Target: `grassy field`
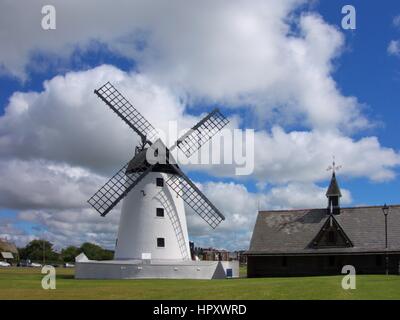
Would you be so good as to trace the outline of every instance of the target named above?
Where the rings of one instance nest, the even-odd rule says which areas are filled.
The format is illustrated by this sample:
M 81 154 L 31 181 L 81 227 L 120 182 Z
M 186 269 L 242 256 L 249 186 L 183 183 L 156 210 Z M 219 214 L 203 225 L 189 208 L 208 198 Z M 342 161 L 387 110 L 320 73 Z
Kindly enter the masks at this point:
M 57 290 L 42 290 L 41 285 L 42 276 L 39 268 L 0 268 L 0 300 L 7 299 L 400 299 L 400 276 L 366 275 L 357 276 L 357 289 L 346 291 L 341 288 L 341 276 L 322 277 L 249 279 L 245 278 L 220 280 L 84 280 L 75 280 L 73 276 L 73 269 L 67 269 L 61 268 L 57 269 Z

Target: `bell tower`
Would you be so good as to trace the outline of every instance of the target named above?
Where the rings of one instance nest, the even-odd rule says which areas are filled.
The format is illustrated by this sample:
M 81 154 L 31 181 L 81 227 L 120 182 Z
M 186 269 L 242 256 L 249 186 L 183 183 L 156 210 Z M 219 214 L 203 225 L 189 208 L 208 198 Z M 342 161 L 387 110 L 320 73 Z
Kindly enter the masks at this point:
M 326 195 L 328 199 L 328 204 L 327 213 L 331 215 L 333 214 L 336 215 L 340 214 L 340 199 L 342 196 L 336 177 L 336 171 L 340 169 L 342 167 L 336 165 L 335 160 L 333 160 L 333 164 L 327 169 L 332 172 L 332 176 Z

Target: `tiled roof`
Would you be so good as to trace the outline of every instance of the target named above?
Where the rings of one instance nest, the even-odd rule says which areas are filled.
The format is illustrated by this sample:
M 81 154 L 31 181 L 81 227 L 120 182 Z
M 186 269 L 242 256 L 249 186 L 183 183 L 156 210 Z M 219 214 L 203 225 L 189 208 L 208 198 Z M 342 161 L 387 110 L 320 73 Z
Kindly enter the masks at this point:
M 385 231 L 384 216 L 382 212 L 382 207 L 371 207 L 342 208 L 340 214 L 334 216 L 344 231 L 352 242 L 354 246 L 350 248 L 340 248 L 316 249 L 309 246 L 310 243 L 317 234 L 325 222 L 328 217 L 327 210 L 323 209 L 291 210 L 285 211 L 260 211 L 257 218 L 252 237 L 248 253 L 258 254 L 301 253 L 328 253 L 337 252 L 341 253 L 352 252 L 377 252 L 385 250 Z M 400 206 L 391 206 L 388 218 L 388 251 L 400 251 Z

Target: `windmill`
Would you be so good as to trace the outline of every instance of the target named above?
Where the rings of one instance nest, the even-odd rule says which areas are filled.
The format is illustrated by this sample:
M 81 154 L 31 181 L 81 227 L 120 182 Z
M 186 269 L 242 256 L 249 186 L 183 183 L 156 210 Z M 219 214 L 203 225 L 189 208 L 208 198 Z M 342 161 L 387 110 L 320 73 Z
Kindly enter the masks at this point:
M 103 185 L 88 201 L 91 206 L 99 212 L 101 216 L 105 216 L 122 200 L 122 206 L 114 259 L 118 260 L 141 259 L 155 259 L 190 260 L 190 253 L 184 202 L 209 225 L 214 229 L 225 219 L 223 215 L 186 175 L 182 171 L 177 164 L 171 153 L 175 148 L 179 148 L 188 158 L 192 155 L 226 125 L 228 121 L 216 108 L 182 136 L 168 149 L 159 138 L 155 129 L 111 83 L 108 82 L 93 92 L 104 102 L 141 138 L 141 145 L 136 147 L 134 157 Z M 154 163 L 149 160 L 149 155 L 156 156 L 165 160 Z

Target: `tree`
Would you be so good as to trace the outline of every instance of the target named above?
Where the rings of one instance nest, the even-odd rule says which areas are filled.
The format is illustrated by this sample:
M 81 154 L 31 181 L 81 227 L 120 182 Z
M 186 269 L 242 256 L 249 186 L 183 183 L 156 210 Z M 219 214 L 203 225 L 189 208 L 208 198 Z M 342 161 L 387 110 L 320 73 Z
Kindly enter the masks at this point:
M 46 262 L 54 262 L 59 260 L 59 254 L 53 250 L 53 244 L 45 240 L 37 239 L 30 242 L 23 248 L 19 249 L 20 250 L 19 254 L 21 259 L 29 259 L 35 261 L 41 262 L 45 259 Z
M 80 248 L 73 246 L 69 246 L 66 248 L 61 250 L 61 258 L 63 261 L 64 262 L 73 262 L 75 261 L 75 257 L 79 255 L 82 251 Z

